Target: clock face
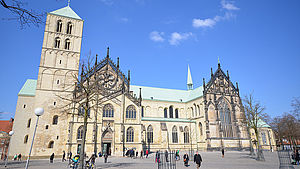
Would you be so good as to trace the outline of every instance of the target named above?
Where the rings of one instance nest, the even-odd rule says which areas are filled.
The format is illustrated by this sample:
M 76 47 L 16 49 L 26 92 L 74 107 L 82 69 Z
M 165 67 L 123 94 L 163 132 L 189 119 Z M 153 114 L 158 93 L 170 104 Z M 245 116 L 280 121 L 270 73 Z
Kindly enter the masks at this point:
M 115 86 L 117 82 L 117 78 L 113 72 L 109 71 L 102 71 L 98 76 L 98 82 L 100 86 L 98 87 L 106 89 L 111 89 Z

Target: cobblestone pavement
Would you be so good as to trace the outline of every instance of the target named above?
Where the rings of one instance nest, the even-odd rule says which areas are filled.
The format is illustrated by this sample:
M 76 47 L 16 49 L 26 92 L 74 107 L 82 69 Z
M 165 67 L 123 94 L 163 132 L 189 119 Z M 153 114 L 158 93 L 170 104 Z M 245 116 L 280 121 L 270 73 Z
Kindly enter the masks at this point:
M 279 164 L 277 154 L 275 151 L 274 153 L 268 152 L 263 152 L 266 160 L 265 162 L 259 162 L 254 159 L 248 156 L 248 152 L 225 152 L 225 156 L 223 159 L 220 152 L 201 152 L 203 160 L 202 164 L 201 169 L 279 169 Z M 154 154 L 151 154 L 147 159 L 133 158 L 133 159 L 126 157 L 108 157 L 108 163 L 104 163 L 104 158 L 98 158 L 96 162 L 97 169 L 116 169 L 120 168 L 133 169 L 150 169 L 157 168 L 157 164 L 155 164 L 154 159 Z M 61 169 L 68 168 L 67 162 L 62 162 L 58 159 L 54 160 L 54 164 L 50 164 L 49 160 L 32 160 L 30 164 L 30 169 Z M 7 168 L 10 169 L 21 169 L 25 168 L 25 161 L 21 162 L 10 162 Z M 177 162 L 177 169 L 192 168 L 196 168 L 196 165 L 190 160 L 190 166 L 186 168 L 183 164 L 182 157 L 181 155 L 181 160 Z M 4 164 L 2 161 L 0 164 L 0 168 L 4 168 Z M 294 165 L 295 169 L 300 169 L 300 166 L 295 166 Z

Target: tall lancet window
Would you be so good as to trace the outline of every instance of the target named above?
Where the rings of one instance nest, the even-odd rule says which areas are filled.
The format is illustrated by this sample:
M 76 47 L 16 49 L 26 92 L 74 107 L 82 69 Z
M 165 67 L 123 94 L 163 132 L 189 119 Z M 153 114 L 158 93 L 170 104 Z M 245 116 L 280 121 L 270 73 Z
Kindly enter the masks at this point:
M 70 49 L 70 39 L 66 39 L 65 42 L 65 49 L 68 50 Z
M 62 28 L 62 22 L 63 21 L 59 20 L 57 22 L 57 27 L 56 31 L 59 32 L 61 32 Z
M 232 127 L 231 118 L 231 113 L 229 107 L 227 103 L 224 99 L 221 99 L 218 106 L 219 113 L 221 124 L 220 128 L 223 133 L 223 137 L 233 137 Z
M 65 33 L 70 34 L 72 33 L 72 28 L 73 26 L 71 22 L 68 22 L 67 27 L 67 32 Z
M 55 47 L 56 48 L 60 48 L 60 41 L 61 41 L 59 37 L 56 37 L 55 40 L 55 45 L 54 43 Z

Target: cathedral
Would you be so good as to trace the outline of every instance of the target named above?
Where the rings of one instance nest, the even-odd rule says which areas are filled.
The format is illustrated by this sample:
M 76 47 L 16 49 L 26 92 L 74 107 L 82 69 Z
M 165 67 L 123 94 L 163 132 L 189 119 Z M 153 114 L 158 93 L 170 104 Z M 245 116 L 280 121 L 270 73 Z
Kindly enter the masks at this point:
M 88 155 L 99 151 L 122 157 L 124 151 L 130 149 L 155 151 L 160 150 L 198 150 L 202 151 L 219 150 L 223 148 L 227 150 L 242 150 L 249 149 L 249 141 L 250 137 L 243 121 L 244 113 L 238 85 L 232 83 L 228 72 L 223 71 L 219 62 L 216 71 L 211 70 L 210 80 L 203 79 L 203 85 L 194 88 L 190 68 L 187 69 L 187 90 L 181 90 L 134 85 L 130 84 L 130 71 L 126 76 L 119 68 L 119 58 L 115 63 L 109 56 L 109 48 L 106 56 L 93 64 L 89 72 L 79 75 L 79 67 L 83 27 L 84 22 L 69 6 L 62 8 L 47 14 L 45 29 L 38 75 L 38 79 L 28 79 L 18 94 L 18 98 L 13 129 L 16 133 L 11 137 L 10 156 L 19 153 L 28 155 L 37 118 L 33 112 L 35 108 L 40 107 L 44 108 L 45 112 L 39 119 L 31 156 L 47 157 L 51 154 L 59 155 L 65 152 L 79 153 L 82 147 L 84 126 L 84 109 L 82 104 L 84 99 L 80 93 L 83 89 L 78 84 L 74 76 L 79 76 L 80 81 L 84 83 L 88 78 L 98 85 L 89 96 L 90 100 L 88 112 L 85 150 Z M 70 104 L 65 97 L 72 99 L 81 97 L 82 101 Z M 74 91 L 78 91 L 78 96 L 74 96 Z M 63 111 L 60 107 L 66 107 Z

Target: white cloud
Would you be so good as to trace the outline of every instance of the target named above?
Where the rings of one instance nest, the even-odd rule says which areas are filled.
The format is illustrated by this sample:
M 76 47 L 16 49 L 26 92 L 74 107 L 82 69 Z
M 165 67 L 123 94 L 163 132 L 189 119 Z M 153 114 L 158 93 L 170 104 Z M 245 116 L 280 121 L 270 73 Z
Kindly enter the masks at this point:
M 221 4 L 223 9 L 230 10 L 239 10 L 239 8 L 234 5 L 232 1 L 229 2 L 225 0 L 221 0 Z
M 119 19 L 121 20 L 121 21 L 125 23 L 129 21 L 129 19 L 124 17 Z
M 202 19 L 204 20 L 200 19 L 193 19 L 193 27 L 197 28 L 202 27 L 212 27 L 216 24 L 216 20 L 214 19 L 209 18 L 207 19 Z
M 179 45 L 180 43 L 180 41 L 185 40 L 189 38 L 193 35 L 191 32 L 187 33 L 183 33 L 173 32 L 171 35 L 171 37 L 169 41 L 170 44 L 173 45 Z
M 163 38 L 164 32 L 160 32 L 155 31 L 151 32 L 149 36 L 152 41 L 158 42 L 162 42 L 166 39 Z

